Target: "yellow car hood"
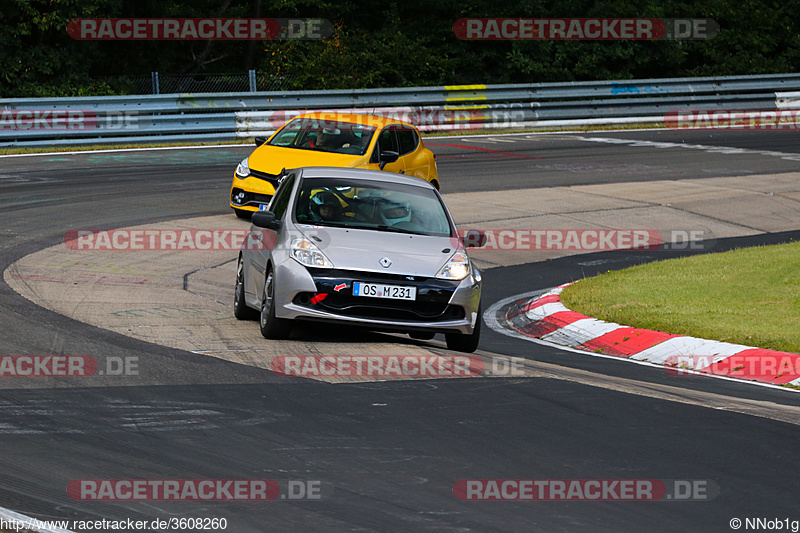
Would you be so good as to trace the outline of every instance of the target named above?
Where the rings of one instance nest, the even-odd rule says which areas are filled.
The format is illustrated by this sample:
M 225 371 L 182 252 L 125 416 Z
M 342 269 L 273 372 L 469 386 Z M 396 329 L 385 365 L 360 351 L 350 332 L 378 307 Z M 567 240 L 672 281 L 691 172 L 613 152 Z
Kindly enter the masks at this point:
M 283 168 L 289 169 L 313 166 L 356 167 L 367 163 L 367 156 L 360 156 L 316 151 L 304 149 L 262 145 L 249 156 L 249 166 L 252 170 L 278 175 Z

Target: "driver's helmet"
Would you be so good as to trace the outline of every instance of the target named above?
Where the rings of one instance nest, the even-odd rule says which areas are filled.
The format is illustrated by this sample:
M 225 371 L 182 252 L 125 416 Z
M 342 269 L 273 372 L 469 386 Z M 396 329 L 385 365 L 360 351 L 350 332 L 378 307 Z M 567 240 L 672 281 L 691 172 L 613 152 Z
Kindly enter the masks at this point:
M 332 219 L 338 216 L 342 209 L 342 205 L 336 195 L 329 191 L 320 191 L 312 196 L 310 202 L 310 209 L 313 216 L 320 220 Z
M 335 148 L 337 143 L 341 146 L 341 143 L 338 142 L 342 133 L 340 129 L 336 128 L 324 128 L 318 132 L 316 139 L 317 148 Z
M 381 216 L 387 225 L 392 225 L 411 220 L 411 214 L 408 203 L 403 203 L 391 201 L 385 201 L 381 207 Z

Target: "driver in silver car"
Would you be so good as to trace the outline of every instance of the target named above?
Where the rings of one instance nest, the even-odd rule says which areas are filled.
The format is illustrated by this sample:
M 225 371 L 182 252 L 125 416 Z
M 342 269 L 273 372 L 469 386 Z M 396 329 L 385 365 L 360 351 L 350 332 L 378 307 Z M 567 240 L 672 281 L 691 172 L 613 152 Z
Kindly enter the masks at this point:
M 343 208 L 341 203 L 334 193 L 328 191 L 322 191 L 315 193 L 310 200 L 310 210 L 312 218 L 317 221 L 331 221 L 329 222 L 341 221 Z

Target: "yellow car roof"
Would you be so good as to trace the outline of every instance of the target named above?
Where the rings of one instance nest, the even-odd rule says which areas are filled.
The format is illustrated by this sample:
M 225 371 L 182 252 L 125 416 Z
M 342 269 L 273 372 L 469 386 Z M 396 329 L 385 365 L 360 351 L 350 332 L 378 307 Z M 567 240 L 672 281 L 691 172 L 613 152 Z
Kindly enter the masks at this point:
M 311 112 L 302 114 L 294 118 L 306 118 L 327 121 L 334 121 L 358 124 L 372 126 L 379 128 L 388 125 L 394 124 L 415 127 L 411 124 L 401 120 L 368 114 L 330 112 L 322 111 L 320 112 Z

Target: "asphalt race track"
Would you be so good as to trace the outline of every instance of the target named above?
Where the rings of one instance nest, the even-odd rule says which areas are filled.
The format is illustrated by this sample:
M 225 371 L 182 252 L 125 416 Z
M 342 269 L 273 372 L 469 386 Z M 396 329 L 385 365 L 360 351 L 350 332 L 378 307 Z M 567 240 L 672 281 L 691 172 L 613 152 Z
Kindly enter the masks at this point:
M 141 374 L 99 378 L 0 377 L 0 507 L 43 519 L 152 519 L 217 517 L 227 519 L 229 531 L 731 531 L 731 518 L 799 519 L 800 396 L 797 392 L 709 378 L 677 378 L 657 369 L 545 347 L 484 328 L 480 352 L 525 358 L 530 373 L 523 377 L 332 383 L 277 376 L 269 370 L 154 344 L 74 320 L 34 304 L 0 281 L 0 355 L 82 355 L 137 359 Z M 251 147 L 113 152 L 0 158 L 0 272 L 32 253 L 61 244 L 68 230 L 124 227 L 196 217 L 233 214 L 226 203 L 232 171 Z M 651 131 L 635 132 L 428 138 L 425 143 L 435 151 L 445 194 L 739 177 L 757 184 L 760 177 L 800 172 L 800 146 L 793 131 L 705 132 Z M 720 491 L 709 501 L 461 501 L 452 490 L 458 481 L 483 479 L 703 480 Z M 69 482 L 86 479 L 256 479 L 320 481 L 323 495 L 319 500 L 251 502 L 221 501 L 76 501 L 67 495 Z M 676 250 L 639 254 L 621 251 L 568 256 L 484 270 L 484 309 L 503 298 L 550 287 L 607 270 L 687 253 Z M 322 328 L 303 332 L 302 348 L 314 353 L 316 342 L 358 343 L 365 350 L 388 339 L 385 335 Z M 753 233 L 754 224 L 741 224 L 743 236 L 716 239 L 713 251 L 800 238 L 800 224 L 787 231 Z M 786 195 L 787 210 L 800 198 Z M 438 336 L 431 349 L 444 351 Z

